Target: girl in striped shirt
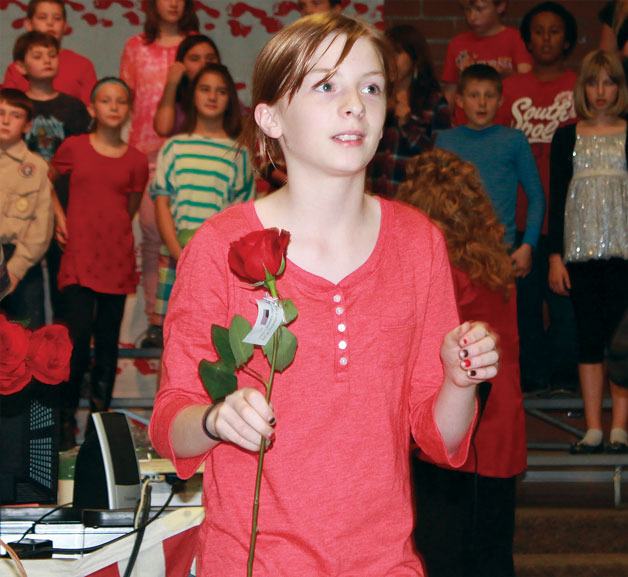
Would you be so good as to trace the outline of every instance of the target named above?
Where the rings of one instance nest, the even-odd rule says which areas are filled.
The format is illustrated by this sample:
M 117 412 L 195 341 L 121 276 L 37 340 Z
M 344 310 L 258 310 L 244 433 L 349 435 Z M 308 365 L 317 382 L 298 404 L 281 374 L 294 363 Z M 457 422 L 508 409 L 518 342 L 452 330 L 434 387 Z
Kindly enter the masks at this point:
M 157 225 L 163 242 L 160 253 L 159 276 L 154 313 L 151 318 L 148 336 L 158 345 L 161 340 L 161 329 L 175 275 L 176 263 L 184 245 L 194 231 L 207 219 L 233 203 L 249 200 L 253 197 L 253 177 L 248 149 L 237 146 L 235 141 L 241 130 L 241 115 L 235 84 L 227 68 L 220 64 L 211 63 L 205 66 L 193 81 L 186 104 L 186 123 L 183 133 L 167 140 L 159 153 L 155 175 L 150 190 L 155 205 Z

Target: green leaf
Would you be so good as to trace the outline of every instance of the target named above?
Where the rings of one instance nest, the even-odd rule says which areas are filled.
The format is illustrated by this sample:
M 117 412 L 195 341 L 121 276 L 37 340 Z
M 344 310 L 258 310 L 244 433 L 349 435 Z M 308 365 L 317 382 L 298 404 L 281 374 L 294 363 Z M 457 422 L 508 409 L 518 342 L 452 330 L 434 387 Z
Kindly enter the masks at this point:
M 232 370 L 235 369 L 236 363 L 234 355 L 230 343 L 229 331 L 227 328 L 214 324 L 211 326 L 212 341 L 218 354 L 219 360 L 222 360 L 224 364 Z
M 227 366 L 221 359 L 213 363 L 203 359 L 199 364 L 199 375 L 204 386 L 214 403 L 223 399 L 237 389 L 237 378 L 234 373 L 234 368 Z
M 283 308 L 285 319 L 285 325 L 289 324 L 297 318 L 298 312 L 293 302 L 289 299 L 285 299 L 280 301 Z
M 177 242 L 183 249 L 195 234 L 196 230 L 184 229 L 177 234 Z
M 281 372 L 291 364 L 295 356 L 297 345 L 297 340 L 294 334 L 282 325 L 277 331 L 279 342 L 276 359 L 275 368 L 276 372 Z M 270 363 L 272 361 L 272 357 L 275 339 L 271 338 L 267 344 L 263 348 L 264 353 Z
M 235 367 L 239 368 L 247 363 L 253 354 L 254 345 L 243 342 L 244 337 L 250 332 L 252 327 L 248 320 L 240 315 L 234 315 L 228 332 L 229 336 L 230 349 L 235 359 Z

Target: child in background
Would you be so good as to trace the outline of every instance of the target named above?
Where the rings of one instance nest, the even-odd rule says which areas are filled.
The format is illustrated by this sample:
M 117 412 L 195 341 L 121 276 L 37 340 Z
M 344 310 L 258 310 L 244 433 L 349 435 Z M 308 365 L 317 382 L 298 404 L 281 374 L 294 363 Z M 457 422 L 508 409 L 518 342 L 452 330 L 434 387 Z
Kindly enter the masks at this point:
M 512 252 L 511 257 L 516 277 L 525 277 L 532 267 L 532 254 L 539 237 L 544 213 L 544 200 L 542 187 L 530 147 L 523 132 L 493 123 L 501 104 L 502 82 L 499 73 L 491 66 L 484 64 L 474 64 L 465 69 L 461 74 L 455 103 L 465 112 L 468 124 L 438 133 L 436 143 L 437 147 L 453 152 L 476 167 L 499 220 L 505 227 L 504 239 Z M 515 213 L 517 194 L 517 186 L 521 184 L 528 199 L 528 212 L 525 231 L 520 245 L 516 245 Z
M 511 76 L 504 80 L 504 97 L 499 116 L 501 123 L 523 131 L 532 149 L 545 194 L 546 216 L 548 213 L 550 156 L 551 140 L 557 128 L 576 121 L 576 116 L 573 101 L 573 89 L 577 77 L 575 72 L 565 67 L 565 61 L 577 43 L 577 24 L 572 14 L 560 4 L 553 2 L 542 2 L 533 7 L 522 19 L 520 27 L 521 36 L 533 58 L 533 71 Z M 517 289 L 521 353 L 522 389 L 527 392 L 543 390 L 550 386 L 554 389 L 574 389 L 577 385 L 575 327 L 571 303 L 568 298 L 550 292 L 548 284 L 547 216 L 543 222 L 531 273 L 519 281 Z M 525 195 L 519 191 L 516 216 L 518 243 L 523 236 L 527 207 Z M 544 301 L 548 304 L 550 327 L 546 330 L 544 320 Z
M 454 113 L 456 124 L 464 124 L 465 119 L 460 108 L 454 108 L 456 89 L 461 72 L 472 64 L 483 63 L 494 67 L 503 78 L 515 73 L 524 73 L 531 70 L 531 59 L 516 29 L 504 26 L 501 21 L 507 6 L 507 0 L 459 0 L 459 4 L 463 7 L 467 24 L 470 30 L 454 37 L 448 46 L 441 80 L 443 84 L 445 95 Z
M 185 120 L 183 108 L 183 101 L 190 84 L 202 68 L 208 63 L 220 63 L 220 56 L 217 46 L 208 36 L 197 34 L 186 38 L 178 45 L 175 62 L 169 67 L 165 87 L 153 121 L 155 132 L 161 136 L 170 136 L 181 132 Z
M 408 457 L 411 437 L 436 461 L 458 466 L 466 460 L 470 426 L 474 419 L 476 383 L 495 375 L 495 337 L 480 323 L 458 325 L 450 270 L 442 235 L 422 214 L 406 206 L 365 194 L 365 169 L 377 147 L 385 116 L 388 75 L 387 44 L 380 34 L 363 23 L 337 14 L 303 17 L 274 35 L 258 57 L 253 75 L 252 106 L 256 122 L 245 135 L 249 150 L 258 149 L 274 158 L 286 158 L 288 185 L 254 203 L 238 204 L 207 220 L 182 253 L 166 320 L 162 376 L 149 431 L 155 448 L 174 463 L 179 477 L 189 477 L 205 462 L 204 501 L 211 504 L 200 532 L 198 576 L 237 577 L 245 571 L 259 444 L 277 434 L 264 463 L 261 510 L 263 530 L 258 535 L 255 564 L 263 575 L 358 575 L 368 577 L 423 575 L 412 541 L 412 503 Z M 265 401 L 258 382 L 243 372 L 239 376 L 240 388 L 221 402 L 212 402 L 198 378 L 198 362 L 203 358 L 217 358 L 206 332 L 213 323 L 226 323 L 234 312 L 255 319 L 257 307 L 249 286 L 231 274 L 226 260 L 230 244 L 242 235 L 270 226 L 291 231 L 286 267 L 280 280 L 282 293 L 293 300 L 300 314 L 291 327 L 299 342 L 294 364 L 276 377 L 272 407 Z M 263 373 L 268 366 L 258 348 L 248 368 Z
M 26 93 L 33 102 L 33 116 L 29 130 L 25 138 L 29 149 L 37 153 L 49 162 L 64 139 L 70 136 L 86 133 L 90 123 L 90 118 L 86 108 L 82 101 L 74 97 L 57 91 L 54 87 L 54 81 L 57 76 L 59 63 L 58 52 L 58 42 L 52 35 L 35 31 L 22 34 L 16 41 L 13 53 L 15 65 L 28 81 L 28 89 Z M 57 286 L 57 277 L 60 265 L 61 251 L 57 243 L 52 242 L 45 256 L 48 273 L 48 283 L 54 320 L 64 319 L 63 301 Z M 56 216 L 67 208 L 68 183 L 67 178 L 63 177 L 54 180 L 53 205 Z
M 342 9 L 341 0 L 299 0 L 298 4 L 301 15 L 305 16 L 318 13 L 334 12 L 339 14 Z
M 494 379 L 466 462 L 456 470 L 437 466 L 421 453 L 413 460 L 417 506 L 416 544 L 425 562 L 429 577 L 514 576 L 513 555 L 516 478 L 526 468 L 526 443 L 524 410 L 519 380 L 517 317 L 514 277 L 507 248 L 503 241 L 504 227 L 498 221 L 474 167 L 449 152 L 436 150 L 418 156 L 407 164 L 407 179 L 399 189 L 397 198 L 419 208 L 443 231 L 453 269 L 454 288 L 461 321 L 478 320 L 486 323 L 500 336 L 500 370 Z
M 188 35 L 198 32 L 199 24 L 192 0 L 147 0 L 146 5 L 146 17 L 143 34 L 132 37 L 125 44 L 121 58 L 120 76 L 130 87 L 134 94 L 135 105 L 131 120 L 129 143 L 148 156 L 151 174 L 154 170 L 156 157 L 165 139 L 156 133 L 153 124 L 154 116 L 165 86 L 169 68 L 174 61 L 179 44 Z M 142 281 L 147 319 L 152 315 L 157 284 L 158 258 L 161 241 L 156 225 L 154 206 L 149 194 L 144 194 L 139 212 L 140 226 L 142 234 L 141 251 Z
M 163 346 L 161 330 L 175 276 L 176 265 L 182 249 L 182 236 L 197 229 L 205 220 L 233 203 L 249 200 L 253 197 L 253 177 L 249 152 L 237 145 L 235 140 L 241 132 L 241 118 L 236 86 L 227 68 L 219 64 L 207 64 L 194 78 L 187 97 L 185 133 L 171 138 L 164 145 L 158 157 L 155 176 L 150 188 L 155 204 L 157 225 L 164 244 L 160 250 L 159 277 L 155 306 L 148 334 L 155 342 L 154 346 Z
M 550 246 L 549 285 L 558 294 L 571 296 L 576 319 L 578 343 L 578 369 L 587 429 L 585 436 L 571 447 L 571 453 L 582 454 L 603 452 L 602 403 L 605 382 L 604 353 L 628 305 L 628 176 L 627 165 L 628 131 L 625 115 L 628 111 L 628 92 L 621 62 L 615 53 L 598 50 L 587 55 L 583 61 L 574 94 L 575 104 L 580 122 L 556 130 L 551 150 L 549 241 Z M 628 453 L 628 391 L 611 382 L 610 387 L 613 404 L 609 452 Z
M 91 373 L 90 410 L 95 411 L 108 410 L 117 370 L 118 340 L 126 295 L 136 291 L 137 278 L 131 221 L 138 207 L 148 176 L 146 156 L 122 140 L 121 131 L 130 114 L 131 92 L 128 86 L 118 78 L 108 77 L 102 79 L 95 85 L 89 110 L 95 125 L 92 133 L 69 138 L 61 145 L 51 164 L 57 172 L 70 175 L 70 190 L 67 214 L 62 216 L 57 225 L 57 241 L 65 247 L 58 277 L 59 287 L 66 302 L 65 317 L 74 345 L 71 361 L 70 380 L 62 387 L 62 446 L 67 449 L 73 445 L 76 423 L 74 414 L 78 405 L 81 382 L 90 362 L 90 342 L 93 336 L 95 352 Z
M 34 329 L 44 325 L 44 292 L 42 271 L 39 262 L 46 251 L 52 235 L 53 217 L 50 183 L 48 177 L 48 165 L 40 156 L 28 150 L 22 138 L 29 128 L 32 115 L 32 103 L 24 93 L 16 89 L 2 88 L 0 92 L 0 215 L 0 239 L 10 285 L 2 293 L 10 293 L 2 302 L 0 307 L 10 318 L 21 321 L 29 320 L 29 326 Z
M 58 41 L 51 35 L 34 31 L 23 34 L 16 39 L 13 54 L 15 65 L 28 81 L 29 85 L 26 93 L 33 103 L 33 116 L 30 129 L 26 136 L 26 142 L 30 149 L 41 155 L 46 161 L 50 161 L 63 140 L 69 136 L 81 134 L 88 130 L 90 119 L 86 108 L 81 100 L 55 90 L 53 83 L 58 72 L 59 62 Z
M 64 0 L 29 0 L 25 24 L 26 31 L 36 31 L 54 36 L 59 45 L 59 71 L 53 82 L 54 90 L 81 100 L 85 105 L 89 104 L 89 100 L 92 88 L 96 81 L 96 74 L 92 62 L 87 58 L 73 51 L 60 48 L 65 33 L 67 29 L 67 14 Z M 28 90 L 29 83 L 14 61 L 6 70 L 4 80 L 4 86 L 17 88 L 25 92 Z
M 614 0 L 606 3 L 600 11 L 598 16 L 602 26 L 600 37 L 600 49 L 608 51 L 617 51 L 621 59 L 625 59 L 628 55 L 627 45 L 628 37 L 628 1 L 624 0 Z
M 395 50 L 397 72 L 393 88 L 393 96 L 390 100 L 382 139 L 368 171 L 372 192 L 383 196 L 394 197 L 398 186 L 405 180 L 405 165 L 408 159 L 432 148 L 437 130 L 445 129 L 451 126 L 449 108 L 435 75 L 427 43 L 421 33 L 411 25 L 399 25 L 385 31 Z

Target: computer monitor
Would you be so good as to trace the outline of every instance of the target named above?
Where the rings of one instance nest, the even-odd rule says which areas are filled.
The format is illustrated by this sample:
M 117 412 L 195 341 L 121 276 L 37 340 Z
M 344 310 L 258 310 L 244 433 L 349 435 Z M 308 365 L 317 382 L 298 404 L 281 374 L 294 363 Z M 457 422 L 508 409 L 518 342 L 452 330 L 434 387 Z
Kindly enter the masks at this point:
M 58 390 L 54 387 L 33 381 L 20 392 L 7 396 L 0 396 L 0 505 L 35 503 L 44 504 L 57 503 L 59 427 Z

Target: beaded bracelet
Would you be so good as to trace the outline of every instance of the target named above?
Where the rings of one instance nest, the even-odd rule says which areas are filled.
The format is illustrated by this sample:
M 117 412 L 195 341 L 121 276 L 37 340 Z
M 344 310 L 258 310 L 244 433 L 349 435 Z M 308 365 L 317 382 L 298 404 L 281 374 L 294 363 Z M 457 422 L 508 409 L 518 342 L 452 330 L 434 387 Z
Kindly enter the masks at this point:
M 202 429 L 206 436 L 215 441 L 220 442 L 223 440 L 210 432 L 207 426 L 207 420 L 212 410 L 217 407 L 219 403 L 215 404 L 209 405 L 206 409 L 203 414 L 202 421 Z

